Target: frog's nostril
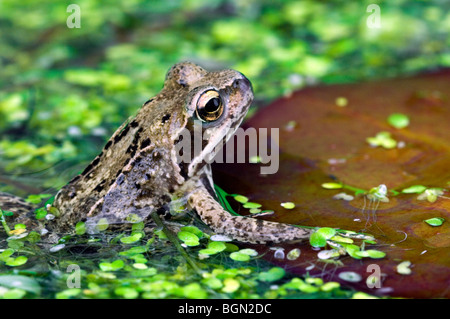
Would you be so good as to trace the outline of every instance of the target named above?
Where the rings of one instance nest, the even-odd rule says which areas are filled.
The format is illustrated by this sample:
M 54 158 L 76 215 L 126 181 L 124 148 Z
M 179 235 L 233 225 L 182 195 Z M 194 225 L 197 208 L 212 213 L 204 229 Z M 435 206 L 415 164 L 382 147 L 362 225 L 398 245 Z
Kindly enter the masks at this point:
M 246 78 L 245 77 L 238 79 L 234 80 L 233 85 L 234 88 L 238 88 L 239 87 L 241 89 L 248 89 L 252 87 L 251 84 L 251 82 Z

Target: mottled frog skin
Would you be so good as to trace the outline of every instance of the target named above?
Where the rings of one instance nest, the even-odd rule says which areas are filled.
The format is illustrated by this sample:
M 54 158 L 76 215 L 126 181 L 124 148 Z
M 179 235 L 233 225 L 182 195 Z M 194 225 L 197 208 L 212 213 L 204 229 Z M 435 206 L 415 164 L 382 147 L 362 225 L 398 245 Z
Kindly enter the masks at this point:
M 232 70 L 209 72 L 197 65 L 187 62 L 174 65 L 168 72 L 163 88 L 159 94 L 145 103 L 135 117 L 128 120 L 116 131 L 100 153 L 81 174 L 75 177 L 57 193 L 53 205 L 61 214 L 45 226 L 50 230 L 58 233 L 73 232 L 77 222 L 86 221 L 88 233 L 94 233 L 99 219 L 106 218 L 110 226 L 127 224 L 130 214 L 134 214 L 145 220 L 155 210 L 159 213 L 163 213 L 166 206 L 173 198 L 187 197 L 187 203 L 214 232 L 226 235 L 236 240 L 253 243 L 261 243 L 299 240 L 308 238 L 310 231 L 290 225 L 260 220 L 254 218 L 231 216 L 217 201 L 213 186 L 210 166 L 205 162 L 214 147 L 230 136 L 228 132 L 234 132 L 240 125 L 253 99 L 252 87 L 248 79 L 239 72 Z M 195 124 L 200 120 L 202 133 L 209 138 L 203 141 L 203 147 L 200 154 L 193 153 L 188 163 L 179 160 L 180 153 L 175 146 L 182 140 L 181 133 L 186 130 L 193 132 Z

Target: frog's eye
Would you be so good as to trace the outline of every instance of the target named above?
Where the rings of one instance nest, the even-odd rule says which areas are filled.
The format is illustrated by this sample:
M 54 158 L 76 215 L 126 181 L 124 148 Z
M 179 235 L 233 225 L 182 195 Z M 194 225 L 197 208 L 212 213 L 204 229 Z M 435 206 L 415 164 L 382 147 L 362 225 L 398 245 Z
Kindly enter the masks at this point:
M 197 102 L 196 110 L 196 114 L 199 119 L 204 122 L 210 122 L 219 119 L 223 112 L 223 103 L 221 98 L 219 94 L 216 90 L 209 90 L 202 93 Z

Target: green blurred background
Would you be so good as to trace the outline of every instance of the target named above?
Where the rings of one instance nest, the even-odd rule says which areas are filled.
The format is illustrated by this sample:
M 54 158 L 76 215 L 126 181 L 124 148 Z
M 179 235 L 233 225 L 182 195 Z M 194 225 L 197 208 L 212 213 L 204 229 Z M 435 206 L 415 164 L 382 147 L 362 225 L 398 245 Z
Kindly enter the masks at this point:
M 111 1 L 78 0 L 60 1 L 2 0 L 0 6 L 0 189 L 17 193 L 30 193 L 46 188 L 59 188 L 81 169 L 96 154 L 118 125 L 137 111 L 142 104 L 160 90 L 167 70 L 173 64 L 187 59 L 210 69 L 233 68 L 245 74 L 253 82 L 256 98 L 253 111 L 276 98 L 308 85 L 366 81 L 370 79 L 409 75 L 450 66 L 450 2 L 442 0 L 428 1 L 292 1 L 185 0 L 153 1 L 133 0 Z M 73 12 L 66 12 L 70 3 L 79 5 L 81 12 L 81 28 L 67 28 L 66 21 Z M 366 12 L 370 4 L 379 4 L 381 28 L 369 28 L 367 22 L 373 12 Z

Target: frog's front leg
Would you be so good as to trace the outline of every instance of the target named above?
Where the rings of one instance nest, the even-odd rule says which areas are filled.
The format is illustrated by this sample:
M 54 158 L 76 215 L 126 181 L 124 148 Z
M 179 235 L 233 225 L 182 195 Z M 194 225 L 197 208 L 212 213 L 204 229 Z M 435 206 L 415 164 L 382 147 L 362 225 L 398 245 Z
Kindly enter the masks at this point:
M 235 240 L 252 243 L 266 243 L 271 242 L 275 243 L 289 241 L 296 241 L 308 239 L 312 231 L 309 229 L 299 228 L 292 225 L 274 222 L 253 218 L 241 216 L 233 216 L 222 207 L 207 190 L 205 186 L 199 186 L 189 194 L 188 202 L 192 208 L 196 210 L 201 219 L 217 233 L 229 236 Z

